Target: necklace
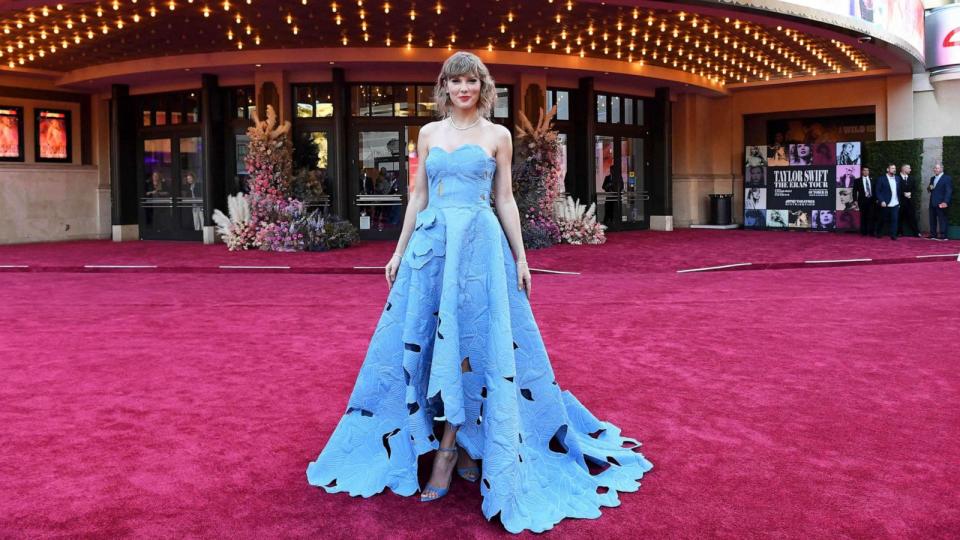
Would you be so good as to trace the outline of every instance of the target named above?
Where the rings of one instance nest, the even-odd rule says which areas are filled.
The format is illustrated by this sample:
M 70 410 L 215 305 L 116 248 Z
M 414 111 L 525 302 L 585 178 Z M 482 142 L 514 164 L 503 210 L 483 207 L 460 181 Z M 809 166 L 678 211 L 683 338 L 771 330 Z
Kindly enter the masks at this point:
M 450 123 L 455 129 L 460 130 L 467 130 L 475 126 L 480 122 L 481 118 L 479 115 L 476 120 L 469 125 L 465 127 L 461 127 L 456 125 L 452 118 L 453 117 L 447 117 Z

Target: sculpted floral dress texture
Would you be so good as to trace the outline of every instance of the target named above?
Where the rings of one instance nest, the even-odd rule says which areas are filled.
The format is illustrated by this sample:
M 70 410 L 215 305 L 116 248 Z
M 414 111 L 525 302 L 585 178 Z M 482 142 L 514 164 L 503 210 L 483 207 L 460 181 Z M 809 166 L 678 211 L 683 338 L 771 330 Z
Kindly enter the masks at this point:
M 638 441 L 621 436 L 619 428 L 594 417 L 572 394 L 558 387 L 526 294 L 517 288 L 517 271 L 506 237 L 489 201 L 496 162 L 480 145 L 466 144 L 448 152 L 438 147 L 432 148 L 425 163 L 429 187 L 429 205 L 417 214 L 415 227 L 369 347 L 345 413 L 319 457 L 306 468 L 309 483 L 329 491 L 369 497 L 388 488 L 402 496 L 418 492 L 417 456 L 439 447 L 433 431 L 433 418 L 442 417 L 458 427 L 457 443 L 475 459 L 482 459 L 482 511 L 488 520 L 497 515 L 508 532 L 545 531 L 565 517 L 597 518 L 601 507 L 619 506 L 618 491 L 637 491 L 641 476 L 653 466 L 636 449 Z

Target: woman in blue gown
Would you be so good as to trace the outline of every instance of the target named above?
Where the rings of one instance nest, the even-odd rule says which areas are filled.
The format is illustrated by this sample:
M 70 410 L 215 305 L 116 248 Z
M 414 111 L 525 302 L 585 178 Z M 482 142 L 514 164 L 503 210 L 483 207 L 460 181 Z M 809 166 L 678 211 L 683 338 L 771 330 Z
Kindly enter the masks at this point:
M 424 126 L 419 133 L 418 154 L 426 159 L 417 171 L 396 253 L 384 268 L 390 291 L 345 412 L 320 455 L 306 470 L 309 483 L 329 491 L 368 497 L 388 489 L 403 496 L 421 491 L 421 501 L 436 501 L 446 494 L 455 473 L 465 480 L 478 483 L 483 498 L 482 511 L 487 520 L 497 515 L 508 532 L 545 531 L 566 517 L 599 518 L 601 507 L 619 505 L 618 491 L 634 491 L 651 464 L 637 451 L 638 441 L 623 436 L 615 425 L 598 420 L 572 394 L 559 388 L 530 307 L 531 276 L 526 263 L 518 209 L 512 193 L 511 176 L 512 141 L 509 130 L 488 120 L 497 96 L 489 71 L 476 55 L 459 51 L 444 62 L 435 90 L 437 109 L 444 119 Z M 422 491 L 417 480 L 418 455 L 436 450 L 430 478 Z M 435 436 L 434 421 L 444 422 L 441 437 Z

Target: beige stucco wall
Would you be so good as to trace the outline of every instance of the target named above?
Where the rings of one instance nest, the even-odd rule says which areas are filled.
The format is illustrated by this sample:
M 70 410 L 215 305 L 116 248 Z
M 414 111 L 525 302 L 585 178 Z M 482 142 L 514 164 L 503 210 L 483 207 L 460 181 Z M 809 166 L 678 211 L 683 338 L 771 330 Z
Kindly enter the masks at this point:
M 960 136 L 960 79 L 930 83 L 927 74 L 918 74 L 913 77 L 913 103 L 915 124 L 914 129 L 914 136 L 918 138 L 925 138 L 949 136 Z M 954 175 L 960 173 L 958 170 Z
M 0 243 L 15 243 L 96 238 L 102 237 L 98 213 L 99 205 L 97 188 L 99 179 L 97 167 L 50 164 L 0 164 Z

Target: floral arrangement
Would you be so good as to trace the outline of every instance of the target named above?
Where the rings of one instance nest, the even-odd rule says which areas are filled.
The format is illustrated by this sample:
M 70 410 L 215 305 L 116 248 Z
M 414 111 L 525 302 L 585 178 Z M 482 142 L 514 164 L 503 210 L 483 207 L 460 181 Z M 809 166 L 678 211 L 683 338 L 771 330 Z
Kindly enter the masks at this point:
M 514 161 L 514 194 L 519 208 L 524 209 L 521 227 L 524 243 L 526 247 L 535 249 L 552 245 L 560 242 L 560 231 L 554 219 L 554 203 L 562 189 L 563 158 L 558 133 L 550 128 L 557 109 L 555 105 L 545 114 L 541 108 L 539 121 L 534 126 L 521 111 L 519 118 L 520 124 L 517 131 L 517 157 Z
M 258 226 L 264 216 L 270 214 L 277 205 L 278 200 L 286 199 L 289 195 L 292 164 L 292 146 L 289 135 L 291 124 L 286 121 L 279 125 L 276 111 L 268 104 L 266 121 L 257 121 L 246 131 L 249 138 L 249 149 L 245 161 L 250 178 L 251 200 L 251 211 L 254 224 Z
M 588 208 L 568 196 L 565 202 L 557 205 L 556 217 L 562 241 L 566 243 L 575 245 L 590 244 L 603 244 L 606 240 L 604 230 L 608 227 L 597 222 L 595 214 L 595 203 L 591 203 Z
M 289 121 L 278 126 L 278 118 L 272 106 L 268 106 L 266 121 L 256 121 L 247 131 L 250 140 L 249 149 L 245 162 L 251 178 L 249 196 L 239 194 L 228 198 L 229 217 L 217 210 L 214 215 L 218 230 L 230 250 L 257 248 L 274 251 L 324 250 L 355 245 L 359 240 L 359 233 L 352 224 L 335 216 L 322 216 L 317 212 L 307 215 L 303 201 L 316 200 L 323 192 L 322 176 L 316 171 L 302 171 L 295 177 L 291 176 L 293 159 Z
M 536 214 L 526 214 L 524 219 L 521 224 L 521 232 L 523 241 L 526 248 L 533 249 L 538 249 L 548 247 L 560 243 L 561 239 L 561 231 L 556 223 L 542 215 Z
M 302 229 L 304 248 L 308 251 L 323 251 L 354 246 L 359 243 L 359 234 L 353 224 L 333 214 L 323 214 L 317 209 L 302 220 Z
M 261 213 L 256 232 L 257 243 L 261 249 L 273 251 L 298 251 L 303 249 L 303 234 L 304 206 L 301 201 L 292 198 L 264 200 L 260 207 Z
M 251 219 L 249 202 L 243 193 L 235 195 L 228 196 L 228 207 L 229 217 L 219 210 L 215 210 L 212 217 L 217 226 L 217 232 L 221 235 L 229 250 L 246 250 L 258 246 L 256 236 L 256 229 Z

